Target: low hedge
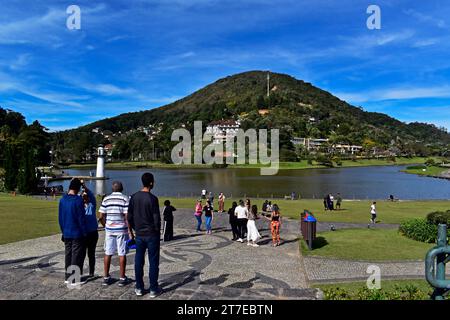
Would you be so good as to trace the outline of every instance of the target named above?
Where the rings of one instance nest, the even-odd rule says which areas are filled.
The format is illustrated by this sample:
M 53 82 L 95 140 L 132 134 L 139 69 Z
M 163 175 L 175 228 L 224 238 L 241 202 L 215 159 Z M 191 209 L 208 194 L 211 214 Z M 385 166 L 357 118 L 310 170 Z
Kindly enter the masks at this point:
M 403 235 L 411 239 L 427 243 L 435 243 L 437 236 L 437 225 L 428 222 L 427 219 L 417 218 L 404 222 L 400 225 L 399 230 Z
M 363 287 L 356 291 L 350 291 L 339 287 L 327 289 L 323 289 L 325 300 L 429 300 L 432 292 L 432 289 L 428 292 L 424 292 L 414 285 L 408 285 L 404 286 L 396 285 L 393 290 L 385 290 L 381 289 L 377 290 L 370 290 L 365 287 Z
M 449 210 L 445 212 L 439 211 L 429 213 L 426 218 L 429 223 L 432 224 L 436 225 L 441 224 L 447 224 L 450 228 L 450 210 Z

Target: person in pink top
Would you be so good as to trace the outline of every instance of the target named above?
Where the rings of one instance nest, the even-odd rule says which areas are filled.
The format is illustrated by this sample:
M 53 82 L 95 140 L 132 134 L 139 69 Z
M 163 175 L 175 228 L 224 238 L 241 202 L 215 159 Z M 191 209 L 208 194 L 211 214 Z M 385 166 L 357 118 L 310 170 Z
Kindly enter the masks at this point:
M 199 198 L 199 200 L 197 200 L 197 203 L 195 207 L 195 212 L 194 214 L 197 220 L 197 231 L 199 232 L 201 231 L 202 219 L 202 215 L 203 209 L 202 202 Z

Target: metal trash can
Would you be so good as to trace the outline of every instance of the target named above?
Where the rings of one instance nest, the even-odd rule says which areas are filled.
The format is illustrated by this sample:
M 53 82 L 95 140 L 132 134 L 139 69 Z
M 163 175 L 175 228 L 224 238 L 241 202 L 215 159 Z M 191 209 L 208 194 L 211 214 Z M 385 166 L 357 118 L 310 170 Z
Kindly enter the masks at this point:
M 312 213 L 307 210 L 303 210 L 305 211 L 301 214 L 300 223 L 300 230 L 303 238 L 306 242 L 308 246 L 309 250 L 312 250 L 313 242 L 316 238 L 316 226 L 317 220 Z

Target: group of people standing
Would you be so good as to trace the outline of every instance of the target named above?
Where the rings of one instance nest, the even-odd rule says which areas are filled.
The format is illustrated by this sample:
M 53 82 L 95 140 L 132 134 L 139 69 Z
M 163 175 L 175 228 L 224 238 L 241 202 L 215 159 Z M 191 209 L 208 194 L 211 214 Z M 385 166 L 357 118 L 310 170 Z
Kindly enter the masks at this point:
M 330 210 L 330 211 L 337 210 L 341 210 L 342 198 L 339 192 L 336 197 L 336 198 L 331 194 L 328 194 L 324 196 L 323 201 L 325 211 Z M 336 200 L 336 204 L 335 205 L 335 200 Z
M 229 218 L 232 234 L 232 240 L 243 243 L 245 238 L 247 239 L 247 245 L 256 247 L 260 246 L 257 243 L 261 236 L 256 225 L 256 220 L 260 219 L 261 216 L 270 221 L 270 226 L 272 237 L 272 245 L 276 246 L 280 245 L 281 214 L 279 208 L 275 203 L 272 207 L 271 202 L 266 201 L 263 205 L 263 212 L 259 215 L 257 205 L 251 205 L 251 200 L 246 198 L 245 202 L 239 199 L 239 204 L 234 201 L 228 211 Z M 206 234 L 212 234 L 212 223 L 214 216 L 213 200 L 209 197 L 204 206 L 202 199 L 198 199 L 195 208 L 194 213 L 197 223 L 196 232 L 202 232 L 201 228 L 203 221 L 201 216 L 205 215 Z M 225 197 L 222 192 L 219 196 L 219 212 L 223 212 Z
M 142 296 L 144 291 L 143 272 L 145 261 L 145 256 L 148 252 L 149 263 L 150 297 L 155 297 L 162 292 L 158 285 L 160 250 L 161 218 L 158 198 L 151 193 L 154 183 L 154 176 L 150 173 L 144 173 L 141 178 L 143 188 L 130 197 L 123 194 L 123 185 L 118 180 L 112 183 L 112 193 L 104 198 L 98 211 L 101 215 L 100 222 L 105 228 L 103 285 L 108 286 L 113 282 L 110 273 L 111 257 L 117 253 L 119 257 L 120 276 L 118 286 L 125 286 L 130 282 L 126 274 L 126 256 L 130 246 L 134 245 L 136 249 L 135 262 L 136 295 Z M 89 274 L 88 279 L 94 277 L 96 257 L 95 252 L 98 240 L 98 222 L 96 212 L 96 198 L 81 180 L 75 178 L 70 182 L 69 191 L 62 196 L 59 205 L 59 223 L 65 248 L 65 283 L 69 285 L 81 285 L 87 281 L 82 279 L 84 262 L 87 252 L 89 263 Z M 165 223 L 164 239 L 170 240 L 173 236 L 173 213 L 175 209 L 166 200 L 163 212 Z M 71 278 L 77 268 L 80 279 Z

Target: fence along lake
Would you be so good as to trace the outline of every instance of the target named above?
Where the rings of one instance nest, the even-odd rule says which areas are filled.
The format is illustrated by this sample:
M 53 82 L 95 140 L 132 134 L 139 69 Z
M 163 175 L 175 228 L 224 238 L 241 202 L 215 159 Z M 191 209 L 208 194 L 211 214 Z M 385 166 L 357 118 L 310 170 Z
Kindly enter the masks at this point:
M 111 184 L 115 179 L 123 182 L 125 194 L 132 194 L 141 188 L 140 177 L 145 172 L 152 172 L 155 177 L 155 187 L 153 193 L 159 196 L 184 197 L 198 197 L 203 188 L 213 192 L 217 198 L 218 192 L 224 192 L 227 197 L 252 197 L 267 198 L 271 197 L 278 198 L 290 195 L 293 191 L 302 198 L 323 198 L 325 194 L 330 193 L 335 195 L 339 192 L 345 199 L 387 199 L 391 194 L 400 199 L 411 200 L 419 199 L 428 200 L 450 199 L 450 180 L 439 179 L 408 174 L 401 172 L 406 166 L 374 166 L 368 167 L 291 170 L 280 170 L 278 174 L 273 176 L 260 176 L 260 169 L 144 169 L 122 170 L 107 170 L 106 174 L 110 180 L 102 181 L 86 181 L 87 186 L 97 194 L 106 194 L 111 192 Z M 90 172 L 96 172 L 94 167 L 90 169 L 72 169 L 64 170 L 67 174 L 77 176 L 89 176 Z M 66 191 L 70 181 L 53 181 L 50 185 L 63 185 Z

